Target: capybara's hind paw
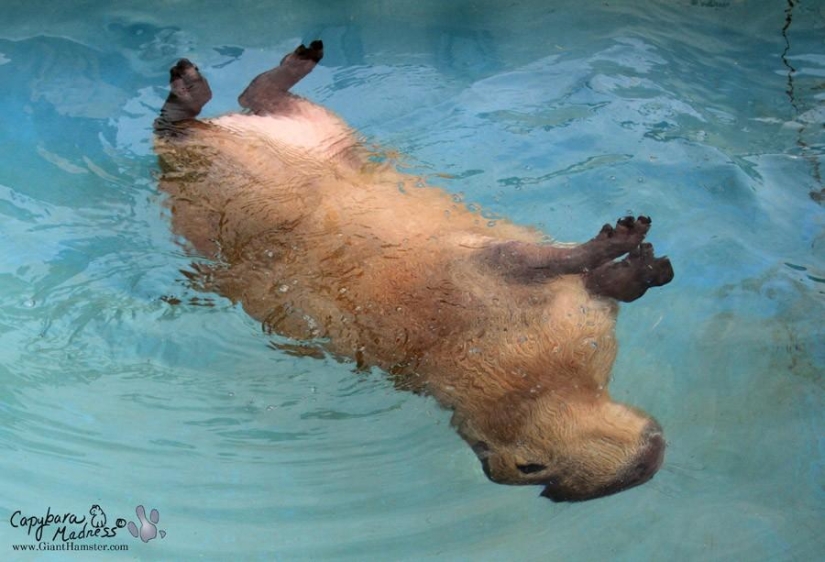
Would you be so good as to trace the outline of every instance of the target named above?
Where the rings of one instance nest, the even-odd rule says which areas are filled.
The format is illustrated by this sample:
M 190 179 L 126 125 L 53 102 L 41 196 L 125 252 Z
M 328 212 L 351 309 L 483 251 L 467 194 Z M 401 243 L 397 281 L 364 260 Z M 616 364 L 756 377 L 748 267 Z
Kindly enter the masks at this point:
M 257 114 L 273 114 L 284 111 L 292 98 L 286 95 L 289 89 L 309 73 L 323 57 L 323 44 L 321 40 L 313 40 L 308 47 L 302 44 L 282 58 L 278 66 L 256 76 L 249 85 L 238 98 L 239 104 Z
M 300 59 L 311 60 L 317 63 L 323 58 L 323 42 L 320 40 L 315 40 L 311 42 L 309 48 L 302 44 L 294 50 L 293 55 Z
M 211 92 L 208 87 L 204 87 L 205 81 L 199 71 L 198 67 L 186 58 L 181 58 L 174 66 L 170 68 L 170 90 L 178 99 L 179 103 L 188 105 L 200 109 L 211 97 Z
M 184 120 L 193 119 L 198 115 L 203 107 L 211 98 L 212 94 L 207 80 L 201 75 L 197 66 L 187 59 L 181 58 L 170 70 L 170 92 L 161 110 L 159 118 L 153 123 L 157 133 L 171 132 L 174 124 Z

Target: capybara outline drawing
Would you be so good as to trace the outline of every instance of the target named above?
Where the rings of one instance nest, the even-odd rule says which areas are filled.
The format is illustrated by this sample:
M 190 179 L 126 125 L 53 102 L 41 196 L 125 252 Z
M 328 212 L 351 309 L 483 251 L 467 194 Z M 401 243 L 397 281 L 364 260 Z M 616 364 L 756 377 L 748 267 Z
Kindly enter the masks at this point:
M 106 526 L 107 520 L 106 514 L 98 504 L 93 504 L 90 508 L 89 512 L 91 516 L 90 523 L 93 528 L 102 528 Z
M 332 112 L 288 91 L 323 58 L 323 43 L 317 40 L 286 55 L 279 65 L 255 78 L 238 98 L 245 111 L 203 120 L 195 119 L 211 97 L 209 85 L 196 66 L 184 58 L 171 68 L 170 93 L 154 125 L 162 191 L 166 193 L 173 229 L 211 262 L 198 264 L 190 277 L 199 289 L 217 292 L 238 303 L 267 329 L 352 360 L 360 367 L 380 367 L 402 388 L 431 395 L 453 412 L 452 424 L 477 454 L 488 478 L 499 483 L 543 485 L 543 495 L 555 501 L 578 501 L 607 495 L 647 482 L 662 464 L 665 444 L 661 427 L 649 414 L 612 400 L 607 389 L 617 349 L 614 332 L 618 301 L 632 301 L 674 277 L 669 259 L 655 256 L 645 237 L 652 223 L 648 217 L 626 217 L 579 245 L 551 243 L 543 233 L 499 219 L 494 225 L 440 189 L 425 185 L 368 151 L 356 133 Z

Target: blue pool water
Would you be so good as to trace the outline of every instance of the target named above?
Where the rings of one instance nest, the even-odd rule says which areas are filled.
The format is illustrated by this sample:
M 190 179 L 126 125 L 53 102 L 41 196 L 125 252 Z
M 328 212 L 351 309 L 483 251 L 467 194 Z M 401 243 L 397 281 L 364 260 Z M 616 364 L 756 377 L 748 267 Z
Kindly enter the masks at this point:
M 0 553 L 1 560 L 815 560 L 825 552 L 825 98 L 825 2 L 811 0 L 768 2 L 683 0 L 650 2 L 544 1 L 203 2 L 195 1 L 88 2 L 7 1 L 0 6 Z M 403 153 L 401 165 L 497 215 L 539 226 L 560 240 L 585 241 L 603 224 L 627 213 L 653 215 L 652 242 L 675 263 L 676 280 L 621 310 L 613 394 L 656 415 L 670 442 L 664 467 L 649 485 L 583 504 L 553 504 L 538 496 L 539 489 L 498 486 L 487 481 L 474 455 L 449 426 L 449 415 L 429 399 L 397 392 L 380 372 L 356 373 L 350 364 L 285 354 L 240 309 L 219 296 L 194 292 L 185 279 L 192 259 L 172 235 L 156 184 L 150 125 L 165 96 L 168 66 L 182 55 L 197 61 L 216 93 L 205 114 L 229 112 L 245 83 L 303 40 L 324 39 L 327 58 L 297 90 L 335 110 L 375 142 Z M 79 539 L 74 544 L 128 545 L 126 552 L 14 551 L 14 544 L 38 544 L 33 517 L 71 513 L 95 523 L 91 506 L 99 506 L 115 536 Z M 44 526 L 43 540 L 57 545 L 83 525 L 70 523 Z M 151 541 L 133 537 L 129 528 L 158 532 Z

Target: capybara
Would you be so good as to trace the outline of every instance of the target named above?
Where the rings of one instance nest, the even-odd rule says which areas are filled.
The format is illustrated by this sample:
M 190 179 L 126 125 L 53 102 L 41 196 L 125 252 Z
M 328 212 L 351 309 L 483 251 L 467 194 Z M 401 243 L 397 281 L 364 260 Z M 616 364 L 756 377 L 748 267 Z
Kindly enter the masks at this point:
M 614 332 L 618 301 L 635 301 L 650 287 L 665 285 L 674 275 L 668 258 L 654 256 L 651 244 L 643 242 L 652 222 L 646 217 L 626 217 L 604 227 L 589 241 L 576 245 L 553 243 L 539 231 L 502 220 L 492 222 L 441 189 L 424 185 L 420 178 L 405 174 L 366 145 L 337 115 L 288 91 L 324 56 L 321 40 L 287 54 L 278 66 L 256 77 L 238 99 L 245 111 L 205 120 L 195 119 L 212 95 L 208 84 L 195 65 L 183 58 L 171 69 L 171 91 L 154 126 L 161 190 L 167 194 L 174 229 L 210 262 L 197 265 L 191 279 L 201 290 L 214 291 L 238 303 L 269 331 L 291 338 L 301 345 L 353 361 L 359 368 L 380 367 L 403 389 L 429 394 L 453 412 L 453 425 L 479 457 L 487 477 L 498 483 L 544 485 L 543 495 L 555 501 L 578 501 L 611 494 L 648 481 L 662 464 L 665 443 L 660 425 L 643 411 L 612 401 L 607 388 L 617 349 Z

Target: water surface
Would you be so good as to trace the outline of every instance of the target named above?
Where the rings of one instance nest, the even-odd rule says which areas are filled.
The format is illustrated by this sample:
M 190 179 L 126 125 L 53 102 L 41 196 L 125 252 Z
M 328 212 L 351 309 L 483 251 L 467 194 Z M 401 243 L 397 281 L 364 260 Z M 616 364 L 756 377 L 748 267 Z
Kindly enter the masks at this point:
M 825 550 L 823 405 L 825 358 L 825 185 L 822 178 L 825 110 L 825 5 L 814 1 L 538 2 L 310 2 L 89 2 L 5 2 L 0 12 L 0 376 L 0 558 L 8 560 L 102 559 L 123 560 L 596 560 L 814 560 Z M 232 111 L 245 84 L 301 41 L 322 37 L 328 55 L 297 91 L 336 110 L 370 139 L 405 155 L 399 165 L 483 207 L 485 213 L 540 227 L 560 240 L 586 240 L 603 224 L 627 213 L 653 215 L 652 242 L 675 263 L 675 282 L 622 309 L 613 394 L 656 415 L 670 442 L 665 466 L 651 483 L 628 492 L 584 504 L 551 504 L 533 488 L 500 487 L 486 480 L 474 455 L 449 427 L 449 414 L 426 398 L 396 392 L 380 372 L 356 373 L 349 363 L 289 355 L 236 306 L 217 295 L 198 293 L 185 280 L 193 258 L 171 234 L 156 183 L 150 125 L 164 98 L 169 66 L 181 55 L 197 61 L 216 93 L 205 114 Z M 41 517 L 47 510 L 87 514 L 94 503 L 110 518 L 140 523 L 134 508 L 157 509 L 157 538 L 145 543 L 120 527 L 115 538 L 84 541 L 128 545 L 128 553 L 14 552 L 11 545 L 36 541 L 10 522 L 15 511 Z

